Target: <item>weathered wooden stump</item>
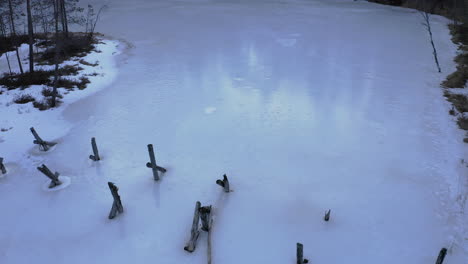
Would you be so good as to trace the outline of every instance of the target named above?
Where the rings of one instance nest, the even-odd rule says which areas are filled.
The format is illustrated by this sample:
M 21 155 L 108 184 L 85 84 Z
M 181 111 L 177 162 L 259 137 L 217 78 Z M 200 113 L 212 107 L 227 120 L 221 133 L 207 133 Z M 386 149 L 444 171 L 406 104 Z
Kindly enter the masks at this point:
M 195 250 L 198 237 L 199 237 L 199 221 L 200 217 L 199 216 L 199 212 L 201 204 L 198 200 L 196 203 L 193 220 L 191 231 L 191 235 L 189 240 L 184 248 L 184 250 L 189 251 L 187 252 L 192 252 Z
M 227 193 L 231 192 L 230 191 L 229 181 L 225 173 L 223 176 L 223 180 L 218 179 L 216 182 L 216 183 L 222 187 L 223 187 L 224 191 Z
M 4 158 L 0 157 L 0 170 L 2 174 L 6 174 L 7 172 L 7 171 L 3 163 Z
M 90 155 L 89 158 L 94 161 L 99 161 L 100 159 L 100 158 L 95 138 L 94 137 L 91 139 L 91 143 L 93 152 L 94 155 Z
M 49 184 L 49 188 L 53 188 L 63 183 L 58 179 L 59 175 L 59 173 L 58 172 L 52 173 L 48 167 L 45 165 L 43 163 L 41 167 L 37 167 L 37 169 L 50 179 L 51 179 L 51 183 Z
M 297 264 L 303 264 L 308 263 L 308 259 L 304 259 L 303 256 L 303 244 L 299 243 L 297 243 Z
M 152 168 L 154 179 L 156 181 L 158 181 L 160 179 L 158 171 L 163 172 L 163 173 L 167 171 L 165 168 L 158 166 L 157 166 L 153 148 L 153 146 L 152 144 L 148 144 L 148 150 L 150 158 L 150 162 L 149 162 L 145 165 L 149 168 Z
M 211 205 L 209 206 L 204 206 L 199 208 L 200 218 L 202 222 L 202 230 L 208 232 L 210 231 L 211 219 L 211 211 L 212 207 Z
M 114 183 L 110 182 L 108 182 L 108 185 L 110 190 L 113 197 L 113 204 L 109 215 L 109 219 L 114 219 L 118 212 L 119 213 L 123 213 L 123 208 L 120 197 L 118 193 L 118 188 Z
M 331 212 L 331 209 L 330 209 L 325 213 L 324 220 L 325 221 L 329 221 Z
M 447 253 L 447 249 L 446 248 L 442 248 L 439 253 L 436 263 L 437 264 L 442 264 L 444 260 Z
M 39 145 L 40 149 L 42 148 L 43 151 L 48 151 L 50 147 L 51 147 L 57 144 L 57 143 L 52 142 L 48 142 L 41 139 L 35 130 L 34 127 L 31 127 L 30 129 L 35 139 L 33 142 L 35 144 Z

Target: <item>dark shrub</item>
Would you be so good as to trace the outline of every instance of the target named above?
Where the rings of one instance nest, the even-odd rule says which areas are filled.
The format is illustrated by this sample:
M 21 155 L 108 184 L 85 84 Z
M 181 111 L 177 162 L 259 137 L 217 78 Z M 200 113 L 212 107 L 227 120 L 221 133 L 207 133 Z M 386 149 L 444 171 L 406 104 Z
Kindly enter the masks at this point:
M 76 75 L 80 72 L 79 71 L 83 70 L 83 68 L 78 66 L 79 65 L 67 65 L 59 69 L 59 75 L 62 76 Z
M 446 80 L 442 82 L 442 86 L 448 88 L 464 88 L 468 78 L 468 67 L 464 66 L 458 66 L 456 71 L 451 74 L 447 76 Z
M 53 99 L 50 97 L 48 97 L 39 102 L 37 101 L 33 103 L 33 106 L 41 111 L 43 111 L 51 108 L 52 102 Z M 58 107 L 61 103 L 61 101 L 57 99 L 56 102 L 56 107 Z
M 95 49 L 96 39 L 90 39 L 84 34 L 77 34 L 71 34 L 68 39 L 62 38 L 59 52 L 58 61 L 60 63 L 73 57 L 83 57 Z M 55 53 L 56 55 L 55 45 L 51 45 L 53 46 L 41 53 L 41 55 L 38 60 L 43 63 L 51 65 L 55 63 Z
M 7 74 L 3 76 L 5 77 L 0 78 L 0 85 L 6 86 L 9 90 L 17 88 L 25 88 L 31 85 L 44 85 L 49 83 L 49 79 L 53 72 L 49 71 L 38 70 L 32 73 L 27 72 L 23 74 L 11 74 L 13 75 Z
M 77 87 L 81 90 L 85 89 L 90 82 L 89 79 L 83 76 L 81 78 L 80 76 L 80 81 L 77 85 Z
M 43 96 L 46 97 L 52 97 L 53 95 L 53 89 L 51 88 L 45 87 L 47 88 L 43 88 L 42 93 Z M 57 97 L 59 98 L 63 98 L 63 97 L 58 91 L 57 93 Z
M 78 86 L 79 82 L 76 81 L 71 79 L 65 78 L 59 78 L 57 82 L 57 87 L 62 87 L 68 89 L 72 89 Z
M 36 99 L 29 94 L 22 94 L 22 95 L 15 97 L 14 102 L 18 104 L 25 104 L 30 102 L 34 102 L 35 100 Z
M 446 96 L 448 101 L 452 103 L 455 108 L 456 108 L 458 112 L 462 113 L 464 112 L 468 112 L 468 98 L 466 95 L 458 94 L 454 94 L 446 93 L 445 96 Z
M 468 130 L 468 118 L 463 116 L 458 118 L 457 123 L 460 128 L 464 130 Z
M 91 63 L 86 61 L 82 59 L 78 61 L 80 62 L 78 63 L 84 64 L 82 65 L 92 66 L 94 67 L 99 65 L 100 64 L 96 61 L 95 63 Z

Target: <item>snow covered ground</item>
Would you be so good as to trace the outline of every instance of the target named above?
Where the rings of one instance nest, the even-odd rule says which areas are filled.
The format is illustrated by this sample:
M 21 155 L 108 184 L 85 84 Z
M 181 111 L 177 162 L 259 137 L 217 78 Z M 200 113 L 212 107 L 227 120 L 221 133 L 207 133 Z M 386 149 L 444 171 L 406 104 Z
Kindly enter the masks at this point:
M 206 263 L 206 236 L 199 237 L 199 246 L 193 255 L 182 250 L 189 235 L 195 201 L 214 205 L 216 215 L 213 230 L 213 263 L 295 263 L 295 242 L 304 243 L 305 256 L 313 263 L 409 263 L 413 264 L 434 263 L 441 247 L 450 249 L 444 264 L 468 263 L 467 227 L 464 207 L 466 196 L 466 146 L 461 143 L 463 133 L 447 113 L 450 107 L 443 97 L 438 83 L 456 67 L 452 61 L 456 48 L 451 42 L 444 17 L 432 17 L 434 36 L 444 74 L 436 73 L 427 34 L 416 11 L 346 0 L 314 1 L 219 0 L 179 1 L 92 1 L 96 6 L 106 2 L 110 8 L 102 17 L 97 29 L 102 33 L 131 42 L 134 48 L 115 58 L 119 69 L 115 76 L 84 90 L 104 89 L 58 110 L 18 115 L 0 106 L 0 126 L 14 126 L 11 131 L 0 133 L 0 153 L 11 172 L 0 180 L 0 263 Z M 44 192 L 42 186 L 47 179 L 35 168 L 43 163 L 71 179 L 71 186 L 55 192 Z M 40 155 L 33 151 L 29 129 L 33 124 L 44 139 L 59 142 L 54 151 Z M 146 147 L 150 142 L 154 145 L 158 162 L 169 170 L 158 183 L 153 181 L 151 171 L 144 165 L 149 160 Z M 106 182 L 111 180 L 119 187 L 125 212 L 113 220 L 106 219 L 113 201 Z M 96 163 L 89 161 L 90 137 L 96 137 L 103 160 Z M 214 182 L 226 172 L 235 191 L 226 195 Z M 330 223 L 322 220 L 326 209 L 332 210 Z
M 67 106 L 101 90 L 113 82 L 117 74 L 116 62 L 115 58 L 121 51 L 124 45 L 115 40 L 102 40 L 96 46 L 96 50 L 83 57 L 76 57 L 59 65 L 62 67 L 68 65 L 76 65 L 83 69 L 75 76 L 66 76 L 62 78 L 77 80 L 81 77 L 87 77 L 91 83 L 86 88 L 82 90 L 75 88 L 71 91 L 64 88 L 58 88 L 58 92 L 63 96 L 60 108 L 52 109 L 45 111 L 40 111 L 34 107 L 32 102 L 25 104 L 17 104 L 13 102 L 20 95 L 27 94 L 32 96 L 39 102 L 43 100 L 42 90 L 48 86 L 44 85 L 35 85 L 23 90 L 19 89 L 9 90 L 5 87 L 0 87 L 0 91 L 4 92 L 0 96 L 0 129 L 4 129 L 0 134 L 0 143 L 3 143 L 1 148 L 9 151 L 5 153 L 0 154 L 6 156 L 8 161 L 16 161 L 21 159 L 31 147 L 31 138 L 32 134 L 28 133 L 30 127 L 41 127 L 37 132 L 45 138 L 49 135 L 53 135 L 56 137 L 66 135 L 68 130 L 75 125 L 63 119 L 62 115 L 63 111 Z M 23 68 L 28 70 L 28 45 L 24 44 L 19 48 L 22 59 Z M 13 51 L 8 53 L 10 60 L 11 67 L 13 72 L 19 72 L 18 65 L 16 59 L 16 53 Z M 0 73 L 8 72 L 8 66 L 5 58 L 6 54 L 3 54 L 0 58 Z M 52 70 L 54 66 L 47 65 L 35 66 L 35 70 Z M 83 64 L 79 62 L 81 60 L 94 65 Z

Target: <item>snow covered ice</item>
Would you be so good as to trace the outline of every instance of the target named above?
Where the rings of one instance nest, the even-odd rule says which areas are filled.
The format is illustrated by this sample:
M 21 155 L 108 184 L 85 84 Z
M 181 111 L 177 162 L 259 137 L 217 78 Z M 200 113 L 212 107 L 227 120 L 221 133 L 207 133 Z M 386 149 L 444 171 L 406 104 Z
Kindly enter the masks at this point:
M 463 133 L 447 113 L 450 107 L 443 97 L 439 84 L 454 68 L 455 45 L 451 42 L 445 17 L 432 16 L 432 26 L 443 74 L 437 73 L 427 35 L 418 13 L 413 10 L 345 0 L 315 1 L 220 0 L 176 1 L 91 1 L 96 6 L 109 4 L 96 29 L 121 43 L 106 67 L 108 77 L 94 79 L 82 97 L 68 100 L 61 108 L 42 112 L 32 110 L 18 114 L 16 105 L 0 105 L 0 127 L 13 128 L 0 134 L 0 155 L 7 166 L 16 168 L 0 180 L 0 263 L 206 263 L 206 233 L 200 237 L 196 251 L 191 254 L 182 250 L 189 237 L 195 201 L 214 206 L 213 263 L 295 263 L 296 242 L 304 243 L 304 257 L 315 263 L 417 264 L 434 263 L 441 247 L 450 249 L 444 264 L 468 264 L 467 220 L 463 205 L 466 194 L 466 146 L 461 143 Z M 70 178 L 71 184 L 60 191 L 46 192 L 41 188 L 46 178 L 35 168 L 43 163 Z M 43 139 L 58 142 L 54 152 L 41 155 L 32 154 L 31 125 L 39 131 Z M 117 184 L 125 211 L 111 221 L 107 217 L 113 201 L 107 185 L 108 180 Z M 145 165 L 148 160 L 147 144 L 153 144 L 158 165 L 169 169 L 158 183 L 154 181 L 150 170 Z M 215 183 L 225 172 L 234 192 L 226 194 Z M 91 137 L 96 137 L 102 161 L 91 162 Z M 330 222 L 322 221 L 328 208 L 331 212 Z M 0 69 L 6 69 L 5 61 L 0 57 Z

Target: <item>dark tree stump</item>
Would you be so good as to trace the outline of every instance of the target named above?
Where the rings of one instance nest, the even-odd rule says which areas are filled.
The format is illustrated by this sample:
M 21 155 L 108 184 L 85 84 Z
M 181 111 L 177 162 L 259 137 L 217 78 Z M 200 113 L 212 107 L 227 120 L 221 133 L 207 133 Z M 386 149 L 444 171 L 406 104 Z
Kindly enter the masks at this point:
M 331 212 L 330 208 L 325 214 L 324 219 L 324 221 L 329 221 Z
M 308 260 L 303 258 L 303 244 L 299 243 L 297 243 L 297 264 L 303 264 L 308 263 Z
M 41 149 L 44 151 L 48 151 L 50 147 L 51 147 L 57 144 L 53 142 L 48 142 L 41 139 L 35 130 L 34 127 L 31 127 L 30 129 L 35 139 L 33 142 L 35 144 L 39 145 L 40 149 Z
M 108 182 L 108 185 L 110 190 L 113 197 L 113 204 L 111 210 L 109 214 L 109 219 L 114 219 L 118 212 L 119 213 L 123 213 L 123 208 L 120 197 L 118 193 L 118 188 L 114 183 L 110 182 Z
M 93 152 L 94 155 L 90 155 L 89 158 L 94 161 L 99 161 L 100 159 L 100 158 L 96 142 L 95 138 L 94 137 L 91 139 L 91 143 Z
M 152 144 L 148 144 L 148 150 L 150 158 L 150 163 L 149 161 L 146 165 L 148 168 L 152 168 L 154 179 L 156 181 L 158 181 L 160 179 L 158 171 L 165 173 L 167 170 L 165 168 L 158 166 L 157 166 L 153 148 L 153 146 Z
M 442 248 L 439 253 L 439 255 L 437 259 L 436 264 L 442 264 L 444 260 L 447 253 L 447 249 L 446 248 Z
M 2 174 L 6 174 L 7 172 L 7 171 L 3 163 L 4 158 L 0 157 L 0 170 Z
M 48 167 L 45 165 L 43 163 L 41 167 L 37 167 L 37 169 L 50 179 L 51 179 L 51 183 L 49 184 L 49 188 L 53 188 L 63 183 L 58 179 L 59 175 L 59 173 L 58 172 L 52 173 Z
M 199 216 L 199 212 L 201 204 L 198 200 L 196 203 L 193 220 L 191 231 L 191 235 L 189 240 L 184 248 L 184 250 L 185 250 L 191 253 L 195 250 L 198 237 L 199 237 L 199 221 L 200 217 Z
M 224 191 L 224 192 L 229 193 L 230 191 L 229 181 L 225 173 L 223 176 L 223 180 L 218 179 L 216 182 L 216 183 L 222 187 L 223 187 Z

